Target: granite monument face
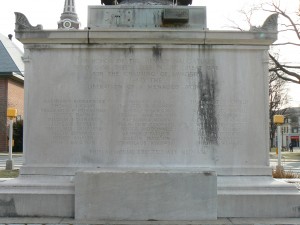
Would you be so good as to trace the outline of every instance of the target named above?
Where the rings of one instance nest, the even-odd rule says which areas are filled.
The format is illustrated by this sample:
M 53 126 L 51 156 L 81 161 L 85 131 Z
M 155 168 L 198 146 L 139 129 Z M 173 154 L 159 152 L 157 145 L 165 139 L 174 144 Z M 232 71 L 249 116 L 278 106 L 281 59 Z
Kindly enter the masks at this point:
M 188 221 L 211 220 L 223 217 L 299 217 L 299 193 L 293 185 L 274 181 L 271 177 L 268 154 L 268 93 L 267 89 L 268 47 L 277 37 L 277 28 L 273 23 L 249 32 L 209 31 L 206 26 L 206 7 L 190 7 L 183 0 L 185 6 L 173 6 L 171 1 L 161 1 L 157 4 L 147 4 L 159 1 L 145 1 L 141 4 L 137 1 L 118 1 L 119 5 L 113 5 L 108 1 L 101 1 L 108 6 L 89 6 L 88 30 L 31 30 L 32 25 L 21 24 L 26 29 L 17 29 L 17 37 L 25 46 L 26 85 L 25 162 L 19 179 L 3 183 L 0 189 L 0 199 L 8 205 L 14 202 L 14 207 L 0 211 L 0 216 L 51 216 L 74 217 L 79 220 L 166 221 Z M 49 204 L 41 206 L 41 199 L 46 199 Z M 280 202 L 281 207 L 273 207 Z

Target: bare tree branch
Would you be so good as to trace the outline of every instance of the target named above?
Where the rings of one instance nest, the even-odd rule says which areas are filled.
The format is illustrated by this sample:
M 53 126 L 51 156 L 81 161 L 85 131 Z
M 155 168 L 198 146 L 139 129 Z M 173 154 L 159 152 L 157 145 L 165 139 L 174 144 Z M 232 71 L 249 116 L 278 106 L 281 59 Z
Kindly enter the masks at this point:
M 281 26 L 288 27 L 292 27 L 292 25 L 281 23 L 280 24 Z M 297 24 L 295 23 L 296 26 L 300 26 L 300 24 Z
M 297 81 L 288 77 L 287 77 L 280 75 L 281 74 L 277 72 L 279 71 L 275 71 L 276 75 L 280 78 L 286 81 L 289 81 L 295 83 L 299 83 Z
M 272 4 L 276 11 L 281 15 L 287 19 L 290 23 L 290 24 L 293 28 L 295 33 L 299 40 L 300 40 L 300 35 L 298 31 L 296 23 L 294 23 L 294 22 L 289 15 L 288 15 L 282 10 L 273 2 Z
M 280 24 L 280 33 L 288 32 L 289 36 L 296 35 L 296 37 L 299 41 L 291 41 L 281 42 L 273 44 L 273 46 L 291 46 L 300 47 L 300 24 L 298 20 L 293 20 L 293 15 L 300 17 L 300 11 L 298 12 L 290 13 L 281 8 L 280 2 L 276 4 L 273 0 L 269 0 L 273 2 L 259 4 L 259 6 L 253 7 L 249 10 L 240 10 L 239 12 L 244 16 L 245 20 L 250 27 L 254 27 L 251 22 L 252 17 L 256 11 L 261 10 L 265 12 L 275 13 L 279 14 L 283 20 Z M 292 82 L 300 85 L 300 66 L 286 65 L 285 63 L 281 62 L 272 55 L 272 53 L 269 53 L 270 58 L 272 63 L 269 69 L 269 72 L 275 75 L 285 81 Z M 245 30 L 241 28 L 237 22 L 231 20 L 232 24 L 235 24 L 231 28 L 237 29 L 241 31 Z
M 281 33 L 289 31 L 294 32 L 294 29 L 280 29 L 282 30 L 277 31 Z
M 278 68 L 283 72 L 288 75 L 292 77 L 293 78 L 288 78 L 284 76 L 278 74 L 278 73 L 279 72 L 275 71 L 278 76 L 282 79 L 290 81 L 294 83 L 300 84 L 300 75 L 292 71 L 288 70 L 282 65 L 278 62 L 276 58 L 269 53 L 269 55 L 270 59 L 274 62 L 275 66 L 275 68 Z M 294 78 L 296 79 L 293 79 Z
M 237 24 L 234 20 L 228 19 L 230 23 L 234 24 L 231 26 L 227 26 L 227 28 L 229 28 L 236 29 L 240 31 L 244 31 L 245 30 L 241 28 L 238 23 Z
M 288 68 L 296 69 L 300 69 L 300 66 L 294 66 L 282 65 L 283 67 Z
M 273 116 L 276 114 L 280 114 L 284 115 L 285 113 L 285 106 L 288 102 L 289 98 L 288 97 L 288 93 L 286 87 L 286 85 L 287 81 L 280 79 L 276 72 L 270 72 L 269 77 L 269 109 L 270 129 L 270 134 L 269 132 L 270 138 L 270 142 L 272 146 L 275 135 L 274 136 L 277 126 L 273 122 Z M 270 67 L 274 66 L 274 62 L 270 59 Z

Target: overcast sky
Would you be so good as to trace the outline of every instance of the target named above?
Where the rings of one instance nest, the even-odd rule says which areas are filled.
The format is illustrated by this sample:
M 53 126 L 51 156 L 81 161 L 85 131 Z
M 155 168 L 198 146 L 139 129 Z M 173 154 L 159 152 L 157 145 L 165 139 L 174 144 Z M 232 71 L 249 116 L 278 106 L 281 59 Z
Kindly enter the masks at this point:
M 31 24 L 34 26 L 38 24 L 42 24 L 44 29 L 57 29 L 57 23 L 63 10 L 65 0 L 6 0 L 8 1 L 1 0 L 0 11 L 0 31 L 5 37 L 9 34 L 14 34 L 14 27 L 15 19 L 14 12 L 20 12 L 26 15 Z M 229 20 L 233 20 L 235 21 L 246 29 L 249 28 L 245 24 L 244 19 L 238 11 L 242 9 L 250 9 L 253 5 L 267 1 L 268 0 L 193 0 L 193 6 L 207 6 L 207 21 L 209 30 L 231 29 L 232 24 Z M 101 0 L 75 0 L 77 14 L 78 14 L 82 29 L 87 26 L 87 9 L 88 5 L 100 5 Z M 285 56 L 285 61 L 293 61 L 297 60 L 300 61 L 300 46 L 298 52 L 296 52 L 294 47 L 286 48 L 286 47 L 280 50 Z M 281 0 L 281 7 L 290 12 L 296 11 L 299 7 L 299 0 Z M 292 85 L 291 89 L 292 91 L 292 96 L 295 101 L 293 105 L 300 105 L 300 85 Z M 258 13 L 253 16 L 253 25 L 262 25 L 265 19 L 269 15 L 266 13 Z M 291 36 L 286 36 L 284 37 L 280 36 L 280 39 L 285 38 L 291 38 Z M 14 42 L 18 42 L 15 39 Z

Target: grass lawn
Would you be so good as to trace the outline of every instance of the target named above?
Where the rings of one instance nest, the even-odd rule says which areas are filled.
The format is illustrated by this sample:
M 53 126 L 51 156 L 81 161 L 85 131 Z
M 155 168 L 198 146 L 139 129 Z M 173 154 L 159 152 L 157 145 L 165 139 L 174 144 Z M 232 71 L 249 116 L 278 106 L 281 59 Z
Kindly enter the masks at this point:
M 17 169 L 15 170 L 0 170 L 0 178 L 14 178 L 18 177 L 19 173 L 19 170 Z

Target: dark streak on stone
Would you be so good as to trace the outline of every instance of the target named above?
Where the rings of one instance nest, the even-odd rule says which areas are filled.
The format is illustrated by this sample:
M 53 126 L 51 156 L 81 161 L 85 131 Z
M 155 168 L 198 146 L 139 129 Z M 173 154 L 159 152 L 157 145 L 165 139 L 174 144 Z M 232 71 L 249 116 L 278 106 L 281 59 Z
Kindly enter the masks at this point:
M 0 200 L 0 216 L 3 217 L 16 217 L 18 216 L 16 210 L 14 199 L 10 199 L 9 201 Z
M 153 54 L 153 56 L 156 60 L 160 60 L 162 55 L 162 49 L 159 45 L 155 45 L 157 46 L 154 46 L 152 50 Z
M 295 206 L 297 207 L 293 207 L 293 212 L 294 210 L 297 214 L 297 216 L 300 216 L 300 206 Z
M 129 55 L 134 53 L 134 47 L 133 46 L 129 46 L 129 47 L 124 49 L 124 53 L 126 57 Z
M 134 53 L 134 49 L 131 45 L 129 48 L 129 53 L 132 54 Z
M 213 173 L 209 171 L 204 171 L 204 175 L 206 176 L 210 176 L 214 174 Z
M 201 127 L 199 134 L 202 144 L 207 145 L 218 144 L 218 123 L 216 115 L 216 91 L 217 85 L 214 72 L 213 70 L 208 69 L 203 65 L 204 70 L 203 72 L 200 66 L 198 69 L 198 74 L 199 78 L 198 85 L 199 103 L 198 108 L 198 123 Z

